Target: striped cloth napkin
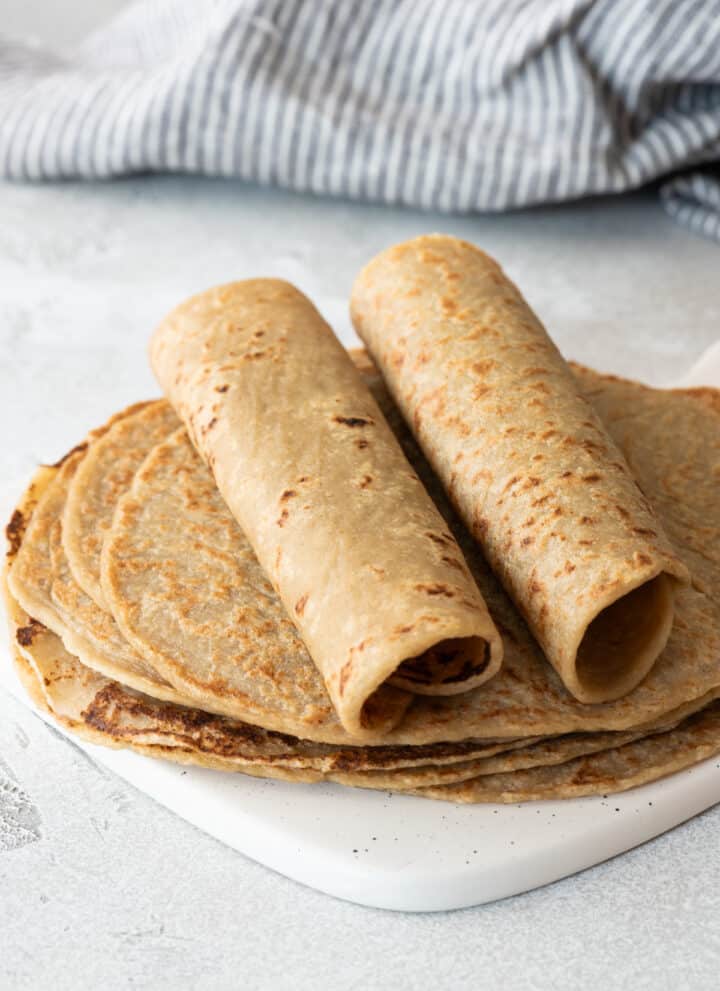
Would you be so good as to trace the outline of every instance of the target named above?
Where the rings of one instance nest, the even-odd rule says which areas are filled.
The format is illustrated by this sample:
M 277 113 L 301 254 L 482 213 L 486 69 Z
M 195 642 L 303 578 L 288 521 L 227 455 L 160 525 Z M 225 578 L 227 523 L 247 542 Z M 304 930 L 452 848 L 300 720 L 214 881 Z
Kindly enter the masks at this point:
M 156 170 L 229 176 L 321 194 L 459 212 L 496 210 L 628 190 L 664 176 L 660 197 L 667 211 L 696 231 L 720 240 L 720 162 L 720 0 L 349 0 L 151 0 L 133 5 L 71 53 L 0 41 L 0 175 L 14 179 L 97 178 Z

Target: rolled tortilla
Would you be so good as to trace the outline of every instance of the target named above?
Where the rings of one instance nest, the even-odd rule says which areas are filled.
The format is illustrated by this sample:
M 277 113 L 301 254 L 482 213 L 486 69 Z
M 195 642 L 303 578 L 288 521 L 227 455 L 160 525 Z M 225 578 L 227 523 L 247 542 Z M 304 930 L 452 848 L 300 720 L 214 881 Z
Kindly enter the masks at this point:
M 618 699 L 641 683 L 667 642 L 673 620 L 674 584 L 689 578 L 621 454 L 590 404 L 583 398 L 569 368 L 525 300 L 493 260 L 472 245 L 445 235 L 420 237 L 382 252 L 360 273 L 353 288 L 351 308 L 354 325 L 381 370 L 392 395 L 459 512 L 569 691 L 580 701 L 592 703 Z
M 209 290 L 178 306 L 159 327 L 151 343 L 151 361 L 155 374 L 214 476 L 220 492 L 245 533 L 319 669 L 343 726 L 355 736 L 398 723 L 414 693 L 453 694 L 478 686 L 498 671 L 502 654 L 501 640 L 457 543 L 409 463 L 349 356 L 309 300 L 287 282 L 260 278 Z

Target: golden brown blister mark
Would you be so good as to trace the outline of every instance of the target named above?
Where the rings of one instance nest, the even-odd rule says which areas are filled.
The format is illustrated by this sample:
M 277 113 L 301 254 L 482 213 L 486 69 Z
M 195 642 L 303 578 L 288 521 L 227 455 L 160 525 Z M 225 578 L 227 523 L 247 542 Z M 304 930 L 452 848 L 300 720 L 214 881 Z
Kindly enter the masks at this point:
M 347 682 L 352 671 L 352 660 L 348 660 L 343 666 L 340 672 L 339 683 L 339 694 L 343 696 Z
M 220 386 L 216 386 L 214 391 L 218 392 L 219 393 L 223 393 L 227 392 L 229 388 L 229 384 L 225 384 Z
M 447 556 L 442 556 L 441 558 L 442 562 L 455 569 L 465 575 L 465 568 L 461 562 L 455 558 Z
M 537 507 L 542 505 L 548 501 L 551 497 L 551 494 L 548 493 L 535 499 L 531 503 L 531 507 Z
M 365 489 L 369 487 L 372 483 L 373 479 L 370 475 L 364 475 L 362 479 L 358 484 L 361 489 Z
M 5 531 L 8 544 L 8 556 L 12 556 L 16 555 L 20 548 L 27 523 L 21 511 L 16 509 L 13 513 Z
M 286 489 L 282 494 L 280 498 L 280 503 L 282 503 L 296 496 L 297 496 L 297 491 L 290 489 Z
M 360 438 L 355 441 L 355 445 L 358 449 L 363 450 L 369 446 L 369 442 L 366 439 Z
M 582 477 L 582 480 L 589 483 L 599 481 L 602 477 L 600 473 L 595 472 L 589 474 Z
M 633 527 L 632 532 L 638 535 L 642 536 L 657 537 L 657 532 L 649 528 Z
M 432 596 L 441 596 L 449 598 L 455 597 L 455 592 L 452 588 L 445 584 L 437 582 L 439 583 L 419 583 L 415 585 L 415 589 Z
M 485 376 L 496 367 L 497 363 L 494 359 L 489 358 L 478 362 L 473 363 L 470 367 L 471 371 L 472 371 L 479 376 Z
M 639 564 L 646 565 L 652 565 L 652 559 L 646 553 L 640 552 L 635 555 L 636 560 Z
M 31 646 L 36 636 L 45 631 L 46 627 L 41 623 L 32 617 L 28 617 L 29 621 L 28 625 L 16 629 L 16 638 L 17 642 L 20 646 L 27 647 Z
M 308 595 L 306 594 L 299 598 L 295 604 L 295 612 L 298 616 L 302 616 L 304 613 L 305 607 L 308 600 Z
M 283 527 L 289 516 L 288 508 L 283 508 L 276 522 L 276 526 Z

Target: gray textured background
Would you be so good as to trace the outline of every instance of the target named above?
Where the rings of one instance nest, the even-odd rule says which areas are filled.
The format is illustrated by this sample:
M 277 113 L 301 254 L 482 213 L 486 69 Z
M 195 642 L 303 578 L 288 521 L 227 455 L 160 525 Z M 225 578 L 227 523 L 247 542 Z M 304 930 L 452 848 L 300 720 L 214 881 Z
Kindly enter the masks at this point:
M 126 988 L 451 989 L 469 985 L 516 989 L 556 988 L 716 989 L 720 959 L 720 808 L 620 858 L 532 894 L 472 910 L 419 917 L 374 911 L 340 903 L 281 878 L 204 836 L 93 764 L 18 704 L 0 693 L 0 987 L 42 989 Z M 0 188 L 0 486 L 55 458 L 114 409 L 155 392 L 143 353 L 150 328 L 183 295 L 212 283 L 247 274 L 277 274 L 293 279 L 320 300 L 328 316 L 345 329 L 344 301 L 354 272 L 367 256 L 394 240 L 439 228 L 474 239 L 501 259 L 570 356 L 658 383 L 670 381 L 720 334 L 717 245 L 689 235 L 666 219 L 651 196 L 465 221 L 313 200 L 221 182 L 157 179 L 92 186 Z M 72 35 L 110 4 L 66 4 L 62 18 L 51 5 L 0 2 L 0 17 L 14 12 L 28 26 Z

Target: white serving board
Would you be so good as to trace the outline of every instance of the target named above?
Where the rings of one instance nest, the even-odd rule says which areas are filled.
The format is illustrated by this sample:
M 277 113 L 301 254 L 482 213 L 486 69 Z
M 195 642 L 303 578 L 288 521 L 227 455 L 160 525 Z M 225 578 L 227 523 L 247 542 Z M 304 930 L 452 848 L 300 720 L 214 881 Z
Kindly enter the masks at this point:
M 501 805 L 464 806 L 329 784 L 299 785 L 191 768 L 81 742 L 69 737 L 92 758 L 191 823 L 244 854 L 290 878 L 334 896 L 368 906 L 416 912 L 462 908 L 524 892 L 576 872 L 636 846 L 720 802 L 720 756 L 655 783 L 615 796 L 505 806 Z M 680 385 L 720 385 L 720 347 L 718 343 L 681 379 Z M 0 685 L 29 705 L 12 667 L 7 648 L 0 657 Z M 3 520 L 22 489 L 19 483 L 2 501 Z

